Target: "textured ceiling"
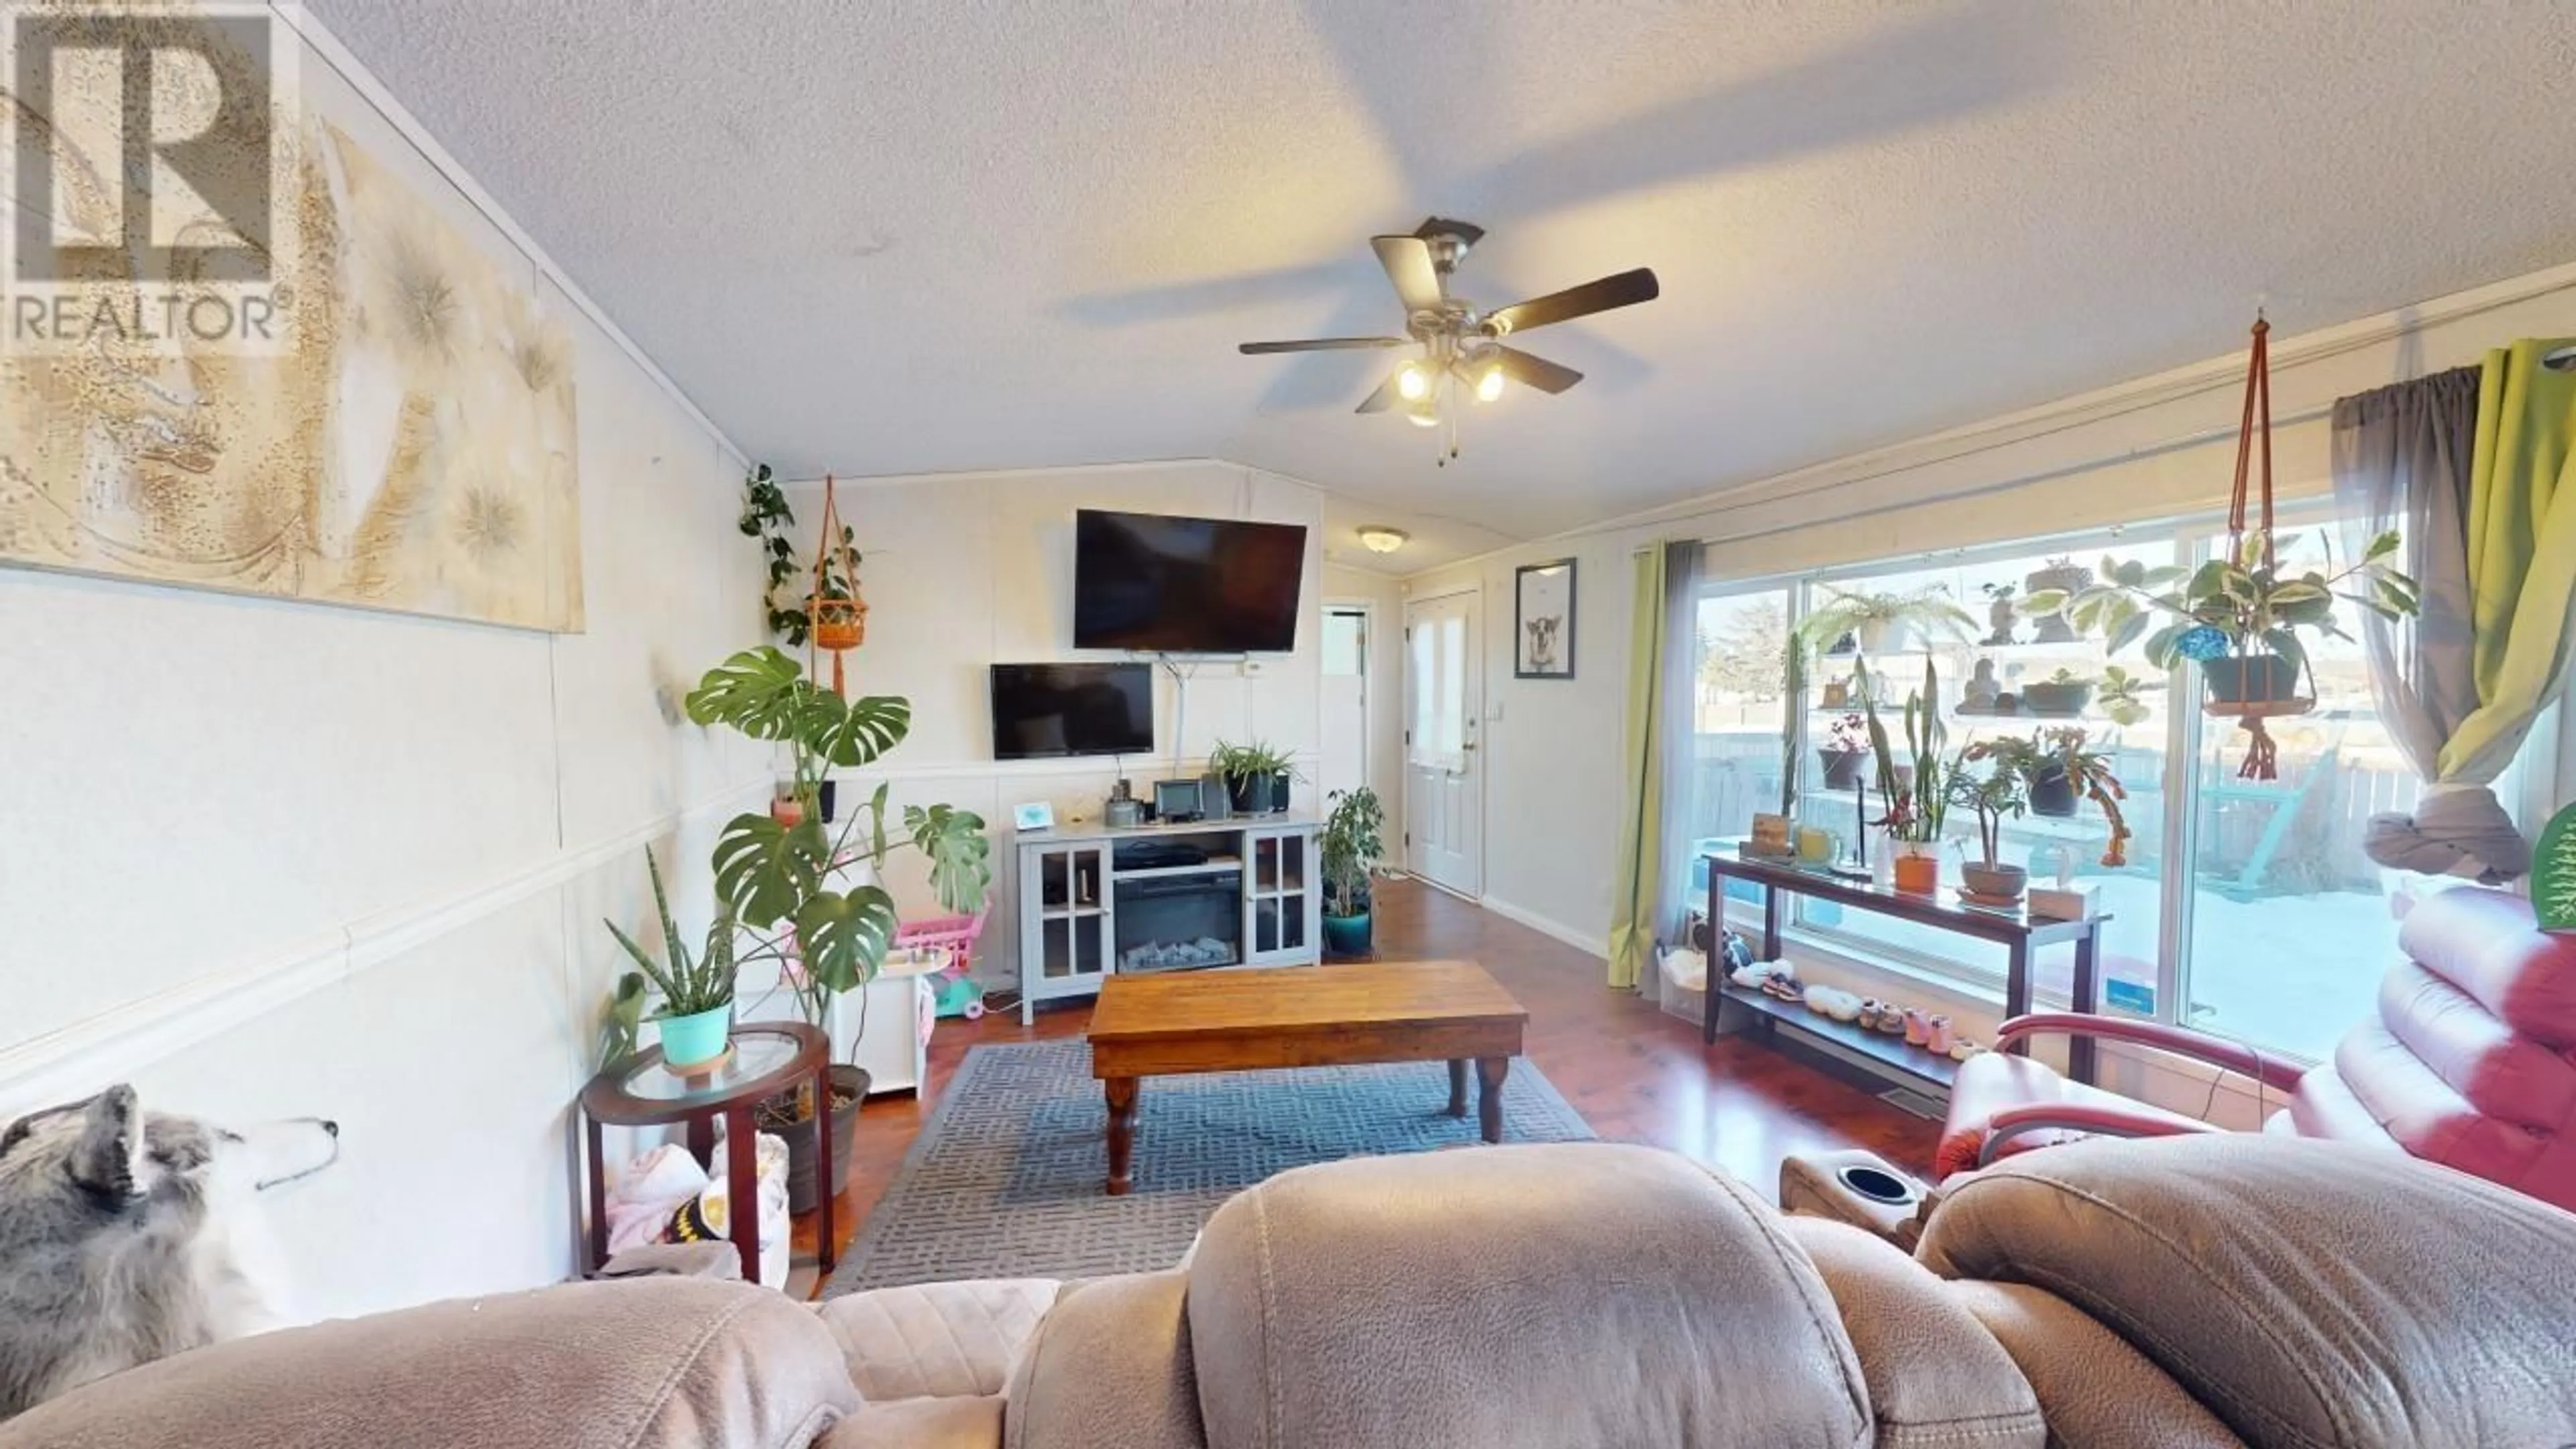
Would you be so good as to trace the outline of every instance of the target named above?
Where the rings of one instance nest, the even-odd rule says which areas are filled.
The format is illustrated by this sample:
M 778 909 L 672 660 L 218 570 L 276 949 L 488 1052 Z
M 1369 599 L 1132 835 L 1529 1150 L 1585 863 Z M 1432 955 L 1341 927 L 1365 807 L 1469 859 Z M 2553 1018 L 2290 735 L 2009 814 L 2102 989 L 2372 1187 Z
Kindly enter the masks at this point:
M 1338 521 L 1385 515 L 1422 536 L 1401 568 L 1747 481 L 1798 465 L 2229 351 L 2259 294 L 2292 333 L 2576 258 L 2576 189 L 2566 184 L 2576 92 L 2576 6 L 2374 3 L 1787 4 L 1433 3 L 1336 0 L 1074 4 L 684 0 L 310 0 L 309 5 L 737 442 L 791 474 L 883 474 L 1214 455 L 1290 473 L 1345 495 Z M 1463 460 L 1436 468 L 1429 433 L 1349 411 L 1389 366 L 1383 353 L 1240 358 L 1237 340 L 1395 330 L 1399 314 L 1365 242 L 1430 212 L 1489 228 L 1452 289 L 1489 306 L 1642 264 L 1660 273 L 1663 300 L 1516 339 L 1591 376 L 1558 399 L 1521 390 L 1466 419 Z

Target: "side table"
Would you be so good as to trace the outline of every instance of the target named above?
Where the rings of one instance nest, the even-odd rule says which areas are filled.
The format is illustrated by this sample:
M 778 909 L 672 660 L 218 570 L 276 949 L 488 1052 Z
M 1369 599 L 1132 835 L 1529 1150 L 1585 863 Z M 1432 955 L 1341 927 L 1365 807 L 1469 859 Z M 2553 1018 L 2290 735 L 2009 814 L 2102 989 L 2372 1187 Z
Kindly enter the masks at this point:
M 577 1099 L 585 1120 L 589 1224 L 587 1269 L 594 1271 L 608 1259 L 602 1128 L 612 1125 L 632 1128 L 685 1123 L 687 1148 L 702 1166 L 711 1163 L 717 1119 L 723 1119 L 728 1141 L 729 1236 L 738 1250 L 745 1282 L 759 1283 L 760 1230 L 756 1173 L 754 1110 L 765 1100 L 810 1076 L 822 1110 L 828 1114 L 831 1097 L 829 1041 L 821 1031 L 801 1022 L 740 1022 L 733 1027 L 730 1058 L 704 1075 L 682 1077 L 666 1068 L 659 1045 L 646 1049 L 624 1067 L 593 1077 Z M 832 1132 L 817 1132 L 818 1250 L 823 1273 L 835 1267 L 834 1201 L 839 1186 L 834 1172 Z

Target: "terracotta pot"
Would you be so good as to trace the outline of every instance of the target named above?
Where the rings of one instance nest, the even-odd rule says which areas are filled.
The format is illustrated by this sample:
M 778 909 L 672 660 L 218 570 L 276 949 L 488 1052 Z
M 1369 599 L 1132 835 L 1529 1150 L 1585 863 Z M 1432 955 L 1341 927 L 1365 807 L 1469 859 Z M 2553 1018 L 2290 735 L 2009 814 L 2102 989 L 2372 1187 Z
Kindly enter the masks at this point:
M 1915 894 L 1932 894 L 1938 891 L 1940 863 L 1937 854 L 1906 855 L 1901 853 L 1893 863 L 1894 888 L 1898 891 Z
M 828 652 L 840 652 L 860 647 L 864 643 L 867 607 L 863 600 L 838 600 L 809 598 L 808 607 L 816 646 Z

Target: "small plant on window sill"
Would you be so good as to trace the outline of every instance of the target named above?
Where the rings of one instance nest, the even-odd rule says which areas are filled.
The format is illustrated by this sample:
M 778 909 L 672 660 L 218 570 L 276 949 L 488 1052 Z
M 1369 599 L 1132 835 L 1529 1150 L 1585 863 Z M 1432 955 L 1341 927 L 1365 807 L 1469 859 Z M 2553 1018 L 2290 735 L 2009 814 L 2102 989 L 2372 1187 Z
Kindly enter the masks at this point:
M 1882 655 L 1894 649 L 1908 634 L 1929 641 L 1937 639 L 1966 640 L 1974 631 L 1975 619 L 1949 597 L 1945 587 L 1935 583 L 1902 595 L 1825 587 L 1833 597 L 1801 621 L 1798 637 L 1806 646 L 1821 653 L 1833 653 L 1848 634 L 1864 655 Z
M 1826 788 L 1834 790 L 1850 789 L 1859 782 L 1861 766 L 1872 752 L 1865 716 L 1855 712 L 1840 715 L 1829 726 L 1826 739 L 1818 748 Z
M 2089 732 L 2081 726 L 2056 726 L 2035 731 L 2030 739 L 2008 737 L 1971 744 L 1961 755 L 1966 762 L 1991 762 L 1999 773 L 2008 772 L 2019 778 L 2029 810 L 2044 817 L 2065 818 L 2074 815 L 2079 799 L 2090 799 L 2101 809 L 2110 828 L 2110 839 L 2099 863 L 2112 870 L 2126 865 L 2125 845 L 2132 835 L 2119 803 L 2127 797 L 2106 753 L 2088 748 Z
M 1867 730 L 1877 762 L 1876 785 L 1880 800 L 1881 817 L 1868 823 L 1885 831 L 1891 842 L 1916 847 L 1936 846 L 1942 838 L 1948 803 L 1943 755 L 1947 732 L 1940 718 L 1936 666 L 1927 658 L 1923 687 L 1907 697 L 1901 721 L 1912 765 L 1901 765 L 1876 705 L 1877 687 L 1869 681 L 1865 665 L 1857 666 Z
M 2149 715 L 2148 709 L 2138 696 L 2142 690 L 2162 687 L 2130 674 L 2124 667 L 2114 664 L 2106 666 L 2094 692 L 2094 703 L 2116 725 L 2133 726 L 2144 721 Z

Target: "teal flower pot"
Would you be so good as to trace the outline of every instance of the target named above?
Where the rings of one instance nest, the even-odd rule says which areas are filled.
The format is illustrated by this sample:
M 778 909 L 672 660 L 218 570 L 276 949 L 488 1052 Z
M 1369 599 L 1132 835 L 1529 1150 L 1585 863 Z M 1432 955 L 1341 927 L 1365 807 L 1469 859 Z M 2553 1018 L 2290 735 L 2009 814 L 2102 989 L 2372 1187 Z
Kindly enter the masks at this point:
M 1328 954 L 1349 957 L 1366 957 L 1373 951 L 1372 916 L 1366 912 L 1349 916 L 1323 915 L 1324 944 Z
M 729 1004 L 697 1013 L 657 1018 L 660 1040 L 665 1062 L 677 1069 L 711 1061 L 723 1055 L 728 1039 L 732 1008 Z

